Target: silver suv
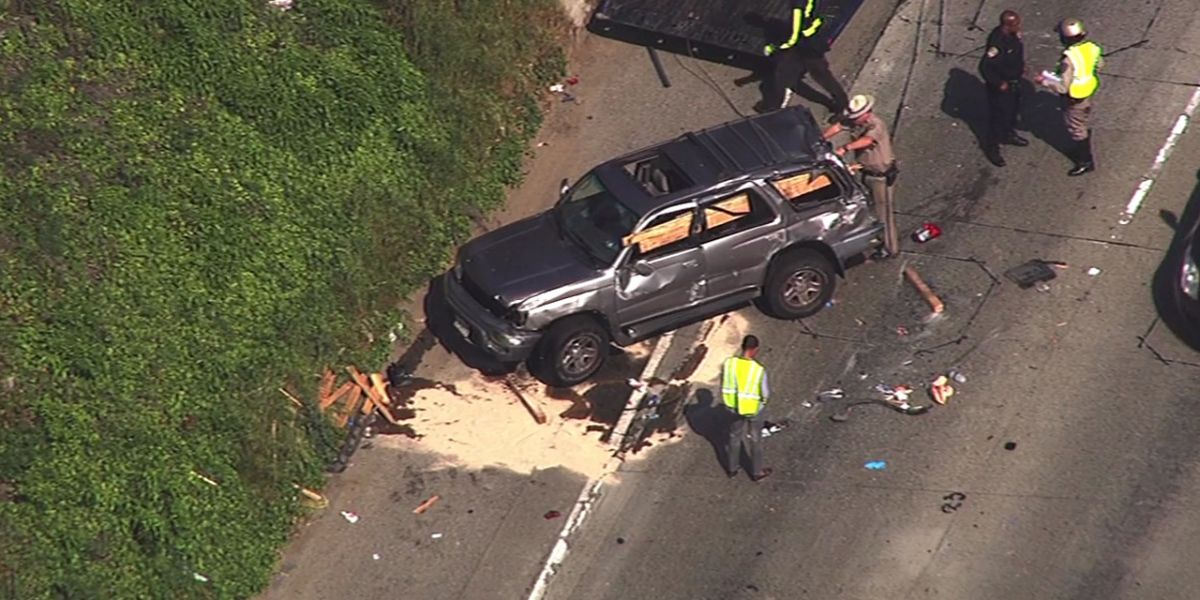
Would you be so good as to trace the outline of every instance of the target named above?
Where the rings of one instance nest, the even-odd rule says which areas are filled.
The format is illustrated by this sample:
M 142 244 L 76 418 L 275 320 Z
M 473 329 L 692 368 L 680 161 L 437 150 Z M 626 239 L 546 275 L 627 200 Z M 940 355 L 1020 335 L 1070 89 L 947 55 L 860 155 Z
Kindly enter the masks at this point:
M 603 365 L 612 342 L 624 346 L 702 318 L 729 311 L 753 299 L 769 315 L 788 320 L 814 315 L 828 302 L 849 258 L 863 254 L 877 242 L 882 228 L 873 215 L 864 189 L 822 136 L 811 114 L 803 107 L 793 107 L 696 132 L 601 164 L 568 187 L 565 179 L 558 203 L 548 211 L 479 236 L 463 246 L 443 286 L 456 330 L 474 345 L 506 364 L 528 361 L 531 372 L 550 385 L 567 386 L 585 381 Z

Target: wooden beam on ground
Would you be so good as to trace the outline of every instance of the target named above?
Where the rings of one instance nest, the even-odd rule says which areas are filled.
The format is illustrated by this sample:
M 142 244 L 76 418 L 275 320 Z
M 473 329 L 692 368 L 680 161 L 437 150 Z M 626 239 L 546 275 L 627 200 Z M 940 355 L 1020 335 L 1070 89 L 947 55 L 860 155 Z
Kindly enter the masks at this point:
M 370 380 L 373 389 L 378 396 L 377 402 L 383 405 L 390 405 L 390 399 L 387 393 L 387 388 L 382 376 L 380 373 L 372 373 L 370 376 Z
M 944 309 L 943 303 L 923 280 L 914 268 L 910 266 L 905 266 L 904 271 L 906 277 L 922 296 L 929 305 L 934 314 L 942 313 Z
M 289 398 L 297 407 L 303 407 L 303 403 L 295 396 L 280 386 L 279 391 Z
M 539 404 L 533 399 L 527 398 L 513 380 L 511 375 L 503 377 L 507 386 L 517 397 L 538 424 L 546 424 L 548 419 Z
M 323 410 L 335 403 L 352 389 L 356 387 L 357 384 L 349 380 L 336 390 L 324 397 L 321 401 L 320 408 Z
M 361 388 L 356 386 L 351 391 L 343 410 L 339 416 L 337 423 L 339 427 L 345 427 L 350 415 L 354 413 L 359 407 L 359 400 L 362 398 L 363 392 Z
M 323 373 L 318 395 L 318 400 L 322 407 L 326 405 L 325 401 L 329 396 L 333 389 L 333 387 L 336 382 L 336 376 L 330 369 L 326 368 Z

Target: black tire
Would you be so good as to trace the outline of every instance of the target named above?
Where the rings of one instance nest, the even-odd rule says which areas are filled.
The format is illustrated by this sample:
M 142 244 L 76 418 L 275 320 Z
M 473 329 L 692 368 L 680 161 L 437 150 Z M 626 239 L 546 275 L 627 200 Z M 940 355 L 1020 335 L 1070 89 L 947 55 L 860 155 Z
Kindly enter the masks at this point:
M 813 250 L 797 250 L 787 252 L 774 260 L 770 268 L 759 305 L 762 310 L 772 316 L 783 319 L 797 319 L 809 317 L 820 311 L 833 296 L 836 285 L 836 274 L 833 267 L 825 257 Z
M 545 334 L 529 364 L 530 370 L 538 379 L 551 386 L 567 387 L 579 384 L 591 377 L 602 367 L 609 353 L 610 341 L 608 333 L 596 319 L 581 315 L 566 318 L 554 323 Z

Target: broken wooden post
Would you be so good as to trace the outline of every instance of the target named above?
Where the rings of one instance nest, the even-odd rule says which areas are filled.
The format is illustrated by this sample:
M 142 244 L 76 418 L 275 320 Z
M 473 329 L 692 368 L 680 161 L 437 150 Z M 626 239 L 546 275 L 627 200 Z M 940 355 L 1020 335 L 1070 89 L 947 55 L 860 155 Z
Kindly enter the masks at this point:
M 518 398 L 538 424 L 545 424 L 549 421 L 544 412 L 535 400 L 527 398 L 513 380 L 511 375 L 504 376 L 504 381 L 507 386 Z
M 904 269 L 905 276 L 914 286 L 930 306 L 934 314 L 939 314 L 943 312 L 944 308 L 943 302 L 938 298 L 913 267 L 907 265 Z

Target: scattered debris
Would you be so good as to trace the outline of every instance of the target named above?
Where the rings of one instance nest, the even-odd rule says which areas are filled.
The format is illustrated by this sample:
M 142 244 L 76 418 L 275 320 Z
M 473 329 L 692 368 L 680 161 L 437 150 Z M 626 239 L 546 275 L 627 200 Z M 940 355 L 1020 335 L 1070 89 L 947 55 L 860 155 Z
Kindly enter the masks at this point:
M 948 371 L 948 376 L 956 382 L 961 384 L 967 382 L 967 378 L 960 370 L 953 368 Z
M 1012 268 L 1005 272 L 1005 276 L 1017 285 L 1022 289 L 1027 289 L 1038 283 L 1055 279 L 1057 275 L 1054 270 L 1049 267 L 1047 262 L 1039 259 L 1031 259 L 1031 260 Z
M 903 325 L 896 326 L 896 331 L 897 335 L 902 336 L 907 336 L 909 333 L 908 329 Z
M 360 517 L 356 513 L 349 511 L 341 511 L 340 513 L 346 520 L 352 524 L 358 523 Z
M 776 433 L 780 432 L 787 428 L 791 424 L 790 421 L 786 419 L 778 422 L 765 421 L 763 426 L 762 433 L 762 437 L 765 439 Z
M 911 236 L 913 240 L 919 243 L 924 243 L 940 236 L 942 232 L 941 228 L 933 222 L 928 222 L 923 224 L 914 231 Z
M 803 401 L 801 404 L 802 407 L 807 408 L 811 408 L 815 405 L 814 404 L 808 401 Z
M 877 460 L 875 461 L 869 461 L 864 463 L 864 467 L 869 470 L 885 470 L 887 466 L 887 462 L 882 460 Z
M 193 572 L 192 576 L 194 580 L 199 581 L 197 582 L 205 583 L 209 582 L 209 578 L 197 572 Z
M 893 387 L 882 384 L 878 384 L 874 389 L 884 395 L 883 403 L 904 413 L 910 415 L 918 415 L 927 412 L 931 406 L 913 406 L 908 403 L 908 399 L 913 390 L 907 385 L 902 385 Z
M 905 275 L 930 306 L 933 314 L 941 314 L 944 310 L 944 304 L 934 293 L 912 266 L 905 266 L 904 271 Z
M 550 510 L 543 515 L 544 519 L 549 520 L 558 518 L 562 516 L 561 512 L 556 510 Z
M 549 145 L 549 144 L 550 143 L 542 141 L 544 142 L 539 142 L 537 143 L 537 147 L 545 147 Z
M 1090 276 L 1096 276 L 1100 274 L 1101 270 L 1100 269 L 1095 267 L 1092 267 L 1087 270 L 1087 274 Z
M 622 537 L 618 537 L 615 541 L 619 544 L 623 544 L 625 543 L 625 539 Z
M 321 494 L 293 483 L 293 487 L 301 492 L 303 497 L 302 502 L 310 507 L 320 509 L 327 507 L 329 503 L 328 499 Z
M 267 4 L 272 7 L 278 9 L 282 11 L 290 10 L 293 6 L 293 0 L 268 0 Z
M 953 396 L 955 391 L 953 387 L 950 385 L 949 380 L 944 374 L 936 378 L 931 384 L 930 391 L 933 401 L 940 405 L 945 405 L 949 398 Z
M 1035 288 L 1038 292 L 1045 293 L 1050 292 L 1051 288 L 1048 283 L 1042 282 L 1038 282 Z
M 833 388 L 822 391 L 817 394 L 817 399 L 821 401 L 837 399 L 841 399 L 845 397 L 845 391 L 841 388 Z
M 565 80 L 568 85 L 576 85 L 579 83 L 580 79 L 578 76 L 572 75 Z
M 443 533 L 434 533 L 430 535 L 432 539 L 439 539 L 443 537 Z
M 412 514 L 422 514 L 436 503 L 440 499 L 440 495 L 435 494 L 429 498 L 413 509 Z
M 554 84 L 549 87 L 549 91 L 553 93 L 565 93 L 565 86 L 560 83 L 558 84 Z
M 372 556 L 373 560 L 377 561 L 381 559 L 381 556 L 377 553 L 373 553 Z
M 1004 448 L 1009 451 L 1015 450 L 1015 449 L 1017 445 L 1015 442 L 1009 442 L 1005 443 Z

